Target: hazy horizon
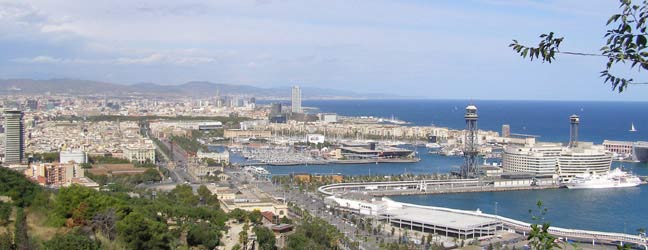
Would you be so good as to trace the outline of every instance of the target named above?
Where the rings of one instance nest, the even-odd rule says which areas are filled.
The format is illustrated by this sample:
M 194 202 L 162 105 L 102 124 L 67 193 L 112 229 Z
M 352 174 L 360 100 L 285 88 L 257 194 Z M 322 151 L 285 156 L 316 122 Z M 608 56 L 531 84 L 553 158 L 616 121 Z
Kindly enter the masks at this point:
M 513 38 L 529 45 L 537 42 L 539 34 L 553 31 L 564 38 L 563 51 L 597 52 L 604 43 L 605 21 L 617 11 L 618 1 L 552 0 L 519 0 L 422 1 L 418 0 L 387 1 L 281 1 L 261 0 L 204 2 L 194 1 L 89 2 L 77 0 L 48 2 L 36 1 L 0 1 L 0 62 L 0 78 L 24 78 L 35 79 L 70 78 L 124 84 L 147 83 L 174 85 L 192 81 L 199 81 L 270 88 L 295 85 L 367 93 L 382 93 L 418 99 L 642 101 L 648 96 L 648 85 L 633 85 L 622 95 L 614 91 L 598 77 L 605 64 L 603 58 L 579 57 L 560 55 L 554 64 L 530 62 L 514 54 L 508 46 Z

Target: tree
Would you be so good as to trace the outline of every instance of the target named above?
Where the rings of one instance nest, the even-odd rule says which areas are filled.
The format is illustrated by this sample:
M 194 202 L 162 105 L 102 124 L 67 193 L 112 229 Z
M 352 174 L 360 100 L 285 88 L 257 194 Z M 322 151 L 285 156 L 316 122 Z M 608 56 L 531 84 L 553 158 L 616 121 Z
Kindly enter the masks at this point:
M 200 198 L 204 203 L 205 204 L 211 206 L 219 206 L 219 202 L 217 196 L 217 195 L 212 194 L 212 193 L 205 185 L 201 185 L 198 189 L 197 192 Z
M 244 246 L 246 246 L 248 241 L 248 234 L 249 226 L 247 223 L 243 226 L 242 230 L 239 234 L 239 243 L 243 245 Z
M 85 236 L 70 233 L 62 235 L 58 234 L 54 236 L 51 240 L 44 242 L 44 250 L 65 250 L 69 249 L 82 250 L 94 250 L 99 249 L 99 245 L 94 241 Z
M 34 199 L 41 190 L 39 186 L 31 182 L 22 174 L 18 172 L 4 167 L 0 167 L 0 195 L 5 195 L 11 197 L 13 204 L 22 207 L 29 206 Z
M 294 234 L 287 237 L 287 245 L 286 249 L 308 249 L 307 246 L 309 244 L 309 240 L 305 235 L 301 234 Z
M 139 176 L 140 179 L 138 181 L 139 183 L 148 182 L 158 182 L 162 180 L 162 178 L 158 170 L 154 168 L 150 168 L 140 175 Z
M 252 212 L 248 213 L 248 219 L 251 223 L 256 224 L 261 224 L 263 216 L 259 210 L 253 210 Z
M 202 222 L 202 223 L 192 224 L 189 228 L 187 235 L 187 242 L 189 246 L 196 246 L 201 245 L 208 249 L 214 249 L 217 245 L 218 247 L 220 235 L 218 229 L 210 226 L 210 224 Z
M 241 209 L 237 208 L 236 208 L 229 213 L 229 217 L 236 220 L 240 223 L 246 220 L 247 218 L 247 212 Z
M 630 69 L 644 70 L 648 70 L 648 37 L 646 21 L 648 20 L 648 0 L 641 0 L 641 4 L 633 4 L 631 0 L 620 0 L 620 4 L 619 8 L 621 12 L 613 15 L 608 19 L 606 24 L 609 28 L 603 37 L 607 39 L 606 45 L 601 48 L 599 53 L 589 53 L 561 51 L 560 46 L 564 39 L 563 37 L 558 37 L 552 32 L 540 35 L 541 40 L 536 47 L 523 45 L 515 39 L 509 46 L 517 53 L 524 58 L 528 58 L 532 61 L 535 59 L 545 62 L 551 63 L 555 58 L 556 54 L 604 57 L 608 59 L 604 69 L 600 72 L 600 76 L 604 78 L 604 82 L 612 85 L 613 90 L 623 91 L 627 88 L 629 84 L 648 84 L 635 82 L 634 78 L 619 77 L 612 73 L 613 67 L 620 63 L 625 65 L 628 61 Z
M 337 228 L 318 218 L 307 218 L 298 226 L 294 233 L 287 238 L 288 249 L 333 249 L 337 246 L 339 241 L 343 236 L 337 229 Z
M 544 217 L 549 209 L 545 208 L 542 201 L 538 201 L 536 205 L 537 211 L 529 210 L 533 220 L 533 221 L 537 222 L 531 225 L 531 230 L 528 237 L 529 243 L 531 249 L 538 250 L 548 250 L 553 249 L 561 247 L 555 242 L 556 238 L 549 233 L 548 230 L 550 226 L 549 222 L 545 221 Z
M 174 199 L 184 205 L 196 206 L 199 202 L 199 197 L 198 197 L 193 194 L 193 190 L 191 186 L 189 185 L 184 184 L 180 185 L 177 185 L 169 194 L 172 199 Z
M 117 232 L 116 226 L 117 220 L 117 216 L 115 208 L 110 208 L 105 211 L 95 214 L 92 218 L 91 226 L 94 231 L 103 233 L 111 241 L 115 239 Z
M 167 230 L 167 225 L 161 222 L 152 220 L 137 212 L 133 212 L 117 223 L 117 228 L 119 233 L 119 237 L 123 240 L 130 249 L 170 249 L 169 243 L 171 242 L 171 238 Z
M 279 220 L 281 224 L 291 224 L 294 222 L 291 219 L 286 216 L 282 217 Z
M 86 221 L 91 219 L 95 214 L 108 208 L 118 208 L 122 206 L 124 201 L 116 198 L 105 193 L 102 193 L 95 190 L 76 185 L 65 188 L 61 188 L 56 196 L 52 213 L 49 219 L 52 224 L 59 226 L 63 224 L 65 220 L 71 218 L 75 221 L 75 225 L 86 224 Z
M 254 232 L 256 236 L 257 240 L 259 244 L 259 250 L 274 250 L 275 248 L 276 240 L 274 234 L 270 229 L 261 226 L 257 226 L 254 228 Z

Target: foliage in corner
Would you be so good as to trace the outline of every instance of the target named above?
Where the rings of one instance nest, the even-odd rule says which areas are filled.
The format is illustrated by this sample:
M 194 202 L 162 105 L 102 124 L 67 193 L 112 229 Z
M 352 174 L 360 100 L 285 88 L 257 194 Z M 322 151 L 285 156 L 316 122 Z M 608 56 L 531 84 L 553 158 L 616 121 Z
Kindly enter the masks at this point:
M 522 45 L 516 39 L 509 45 L 515 52 L 524 58 L 537 59 L 543 62 L 551 62 L 555 60 L 555 54 L 565 54 L 583 56 L 599 56 L 608 58 L 605 69 L 600 72 L 600 76 L 604 79 L 604 83 L 608 83 L 612 85 L 612 89 L 622 92 L 627 88 L 629 84 L 647 84 L 645 83 L 636 83 L 633 78 L 627 78 L 614 75 L 611 71 L 614 65 L 620 63 L 624 65 L 630 63 L 630 69 L 642 70 L 648 70 L 648 53 L 647 46 L 648 42 L 646 30 L 647 29 L 646 22 L 648 18 L 648 0 L 642 0 L 640 4 L 633 4 L 631 0 L 620 0 L 620 4 L 619 8 L 622 12 L 612 15 L 605 24 L 609 27 L 604 36 L 606 39 L 606 45 L 601 48 L 599 53 L 585 53 L 560 51 L 559 47 L 564 37 L 556 37 L 553 32 L 540 35 L 541 40 L 536 47 Z
M 529 210 L 529 213 L 535 223 L 531 225 L 531 230 L 527 239 L 529 240 L 529 244 L 533 250 L 546 250 L 555 249 L 560 247 L 556 242 L 556 238 L 549 233 L 550 223 L 546 221 L 544 217 L 547 213 L 548 209 L 544 206 L 542 201 L 538 201 L 536 205 L 538 210 Z

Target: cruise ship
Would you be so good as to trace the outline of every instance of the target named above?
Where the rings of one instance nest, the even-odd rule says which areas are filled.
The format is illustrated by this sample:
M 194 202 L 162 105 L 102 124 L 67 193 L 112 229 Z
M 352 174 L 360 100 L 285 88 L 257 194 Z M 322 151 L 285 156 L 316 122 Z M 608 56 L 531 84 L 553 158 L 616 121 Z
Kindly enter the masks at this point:
M 600 175 L 595 173 L 592 174 L 588 173 L 576 176 L 569 181 L 565 183 L 565 186 L 570 189 L 592 189 L 613 188 L 632 187 L 637 186 L 641 184 L 640 178 L 634 175 L 624 172 L 621 169 L 617 168 L 608 173 Z

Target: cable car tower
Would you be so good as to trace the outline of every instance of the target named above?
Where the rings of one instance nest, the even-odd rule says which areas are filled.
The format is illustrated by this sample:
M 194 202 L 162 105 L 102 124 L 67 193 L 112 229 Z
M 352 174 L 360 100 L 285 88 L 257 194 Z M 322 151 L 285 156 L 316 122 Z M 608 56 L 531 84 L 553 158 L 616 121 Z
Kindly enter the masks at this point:
M 466 132 L 464 140 L 464 148 L 463 152 L 464 156 L 464 164 L 461 169 L 461 178 L 471 178 L 477 176 L 477 158 L 479 153 L 477 145 L 478 143 L 478 133 L 477 122 L 478 118 L 477 111 L 477 107 L 472 104 L 466 107 L 465 121 L 466 123 Z

